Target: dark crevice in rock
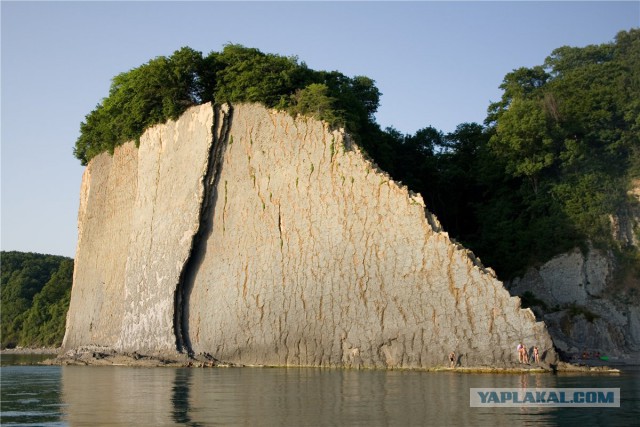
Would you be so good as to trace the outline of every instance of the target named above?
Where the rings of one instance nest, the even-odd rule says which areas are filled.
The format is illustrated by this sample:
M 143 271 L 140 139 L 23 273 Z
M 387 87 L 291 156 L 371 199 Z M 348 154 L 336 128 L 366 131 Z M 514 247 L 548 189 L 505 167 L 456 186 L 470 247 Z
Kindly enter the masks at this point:
M 189 333 L 188 319 L 189 315 L 189 299 L 197 273 L 205 257 L 207 240 L 211 233 L 213 226 L 213 215 L 218 196 L 217 190 L 222 163 L 223 150 L 227 147 L 233 112 L 232 105 L 226 104 L 221 106 L 217 105 L 213 107 L 214 116 L 212 127 L 212 142 L 209 155 L 207 170 L 204 177 L 204 192 L 199 217 L 199 228 L 193 239 L 189 256 L 183 268 L 174 296 L 174 329 L 176 340 L 176 347 L 179 352 L 185 352 L 191 356 L 193 351 Z

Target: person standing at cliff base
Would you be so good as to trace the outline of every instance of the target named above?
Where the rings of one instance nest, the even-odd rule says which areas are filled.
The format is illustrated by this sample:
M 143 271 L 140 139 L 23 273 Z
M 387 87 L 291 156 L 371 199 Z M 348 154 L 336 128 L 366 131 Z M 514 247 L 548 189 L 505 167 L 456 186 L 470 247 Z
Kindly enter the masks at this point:
M 518 360 L 520 364 L 524 362 L 524 347 L 522 343 L 519 343 L 517 347 Z
M 450 368 L 454 368 L 456 364 L 455 359 L 455 352 L 451 352 L 449 355 L 450 364 Z
M 533 351 L 534 362 L 537 364 L 539 363 L 539 351 L 537 346 L 534 346 Z

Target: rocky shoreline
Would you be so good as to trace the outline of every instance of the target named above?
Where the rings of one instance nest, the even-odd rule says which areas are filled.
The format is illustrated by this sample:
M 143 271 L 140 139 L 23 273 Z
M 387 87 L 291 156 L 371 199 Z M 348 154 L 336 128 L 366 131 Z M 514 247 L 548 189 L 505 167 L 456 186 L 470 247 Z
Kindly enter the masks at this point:
M 46 360 L 40 363 L 45 365 L 106 366 L 126 366 L 149 367 L 230 367 L 235 365 L 221 362 L 208 354 L 190 355 L 180 353 L 147 355 L 134 352 L 128 353 L 120 353 L 107 349 L 80 349 L 78 350 L 72 350 L 65 353 L 60 353 L 54 358 Z
M 117 366 L 140 367 L 221 367 L 279 367 L 263 365 L 241 365 L 219 361 L 208 353 L 189 355 L 182 353 L 146 355 L 135 352 L 129 353 L 119 353 L 110 349 L 98 348 L 86 348 L 68 351 L 64 354 L 61 348 L 44 348 L 17 348 L 0 350 L 0 355 L 47 355 L 56 356 L 39 362 L 37 364 L 52 366 Z M 505 363 L 504 366 L 459 366 L 452 368 L 443 365 L 429 368 L 413 369 L 428 372 L 486 373 L 522 374 L 527 373 L 548 373 L 569 374 L 574 373 L 583 374 L 587 373 L 600 374 L 617 374 L 623 371 L 625 367 L 634 365 L 623 361 L 608 364 L 598 363 L 588 363 L 594 361 L 583 361 L 584 363 L 578 363 L 560 362 L 554 365 L 543 363 L 538 365 L 534 364 Z M 405 368 L 395 368 L 400 371 Z
M 219 361 L 209 354 L 202 354 L 190 355 L 179 353 L 160 355 L 146 355 L 135 352 L 131 353 L 119 353 L 106 349 L 81 349 L 69 351 L 63 354 L 57 353 L 57 357 L 45 360 L 39 363 L 45 365 L 80 366 L 114 366 L 147 367 L 192 367 L 196 368 L 235 367 L 277 367 L 262 365 L 240 365 Z M 516 363 L 507 363 L 502 366 L 459 366 L 452 368 L 444 366 L 439 366 L 430 368 L 414 369 L 429 372 L 450 372 L 475 374 L 480 373 L 501 373 L 508 374 L 541 373 L 577 373 L 616 374 L 622 372 L 618 369 L 607 366 L 595 366 L 579 365 L 561 362 L 556 365 L 544 364 L 530 364 L 524 365 Z M 399 371 L 404 368 L 395 368 Z

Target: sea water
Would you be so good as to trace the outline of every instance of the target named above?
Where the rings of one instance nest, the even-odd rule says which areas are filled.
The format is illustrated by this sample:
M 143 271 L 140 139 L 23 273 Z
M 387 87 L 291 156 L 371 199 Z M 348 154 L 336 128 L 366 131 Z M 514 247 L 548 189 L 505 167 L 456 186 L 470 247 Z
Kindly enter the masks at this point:
M 0 425 L 5 426 L 244 426 L 362 426 L 537 425 L 574 425 L 583 427 L 592 425 L 639 426 L 640 414 L 640 367 L 630 367 L 615 375 L 489 374 L 471 374 L 443 372 L 323 369 L 311 368 L 166 368 L 12 365 L 14 356 L 2 355 Z M 471 408 L 469 389 L 488 387 L 620 388 L 621 404 L 619 408 L 527 408 L 521 407 Z

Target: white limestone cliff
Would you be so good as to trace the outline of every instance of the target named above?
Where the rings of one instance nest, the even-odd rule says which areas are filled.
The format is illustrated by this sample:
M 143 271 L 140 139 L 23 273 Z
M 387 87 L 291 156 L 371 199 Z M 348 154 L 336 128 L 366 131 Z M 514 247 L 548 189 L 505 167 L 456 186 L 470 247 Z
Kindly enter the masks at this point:
M 450 240 L 434 216 L 427 212 L 421 197 L 400 186 L 366 160 L 347 135 L 313 119 L 297 118 L 256 105 L 239 105 L 231 109 L 214 109 L 208 104 L 189 109 L 179 120 L 147 130 L 137 150 L 131 143 L 117 149 L 113 156 L 104 153 L 91 161 L 83 177 L 76 268 L 64 348 L 93 346 L 131 352 L 170 353 L 179 350 L 197 354 L 206 353 L 219 360 L 246 365 L 427 368 L 446 364 L 447 353 L 455 351 L 464 365 L 504 366 L 516 361 L 515 346 L 520 340 L 528 346 L 538 345 L 549 363 L 557 358 L 544 323 L 537 322 L 529 309 L 521 310 L 519 298 L 512 298 L 490 269 L 484 268 L 472 253 Z
M 201 107 L 188 110 L 180 119 L 148 129 L 141 138 L 139 149 L 131 142 L 117 148 L 112 156 L 107 153 L 98 156 L 89 163 L 83 176 L 78 224 L 78 237 L 72 293 L 63 347 L 68 349 L 84 346 L 106 347 L 121 351 L 136 351 L 154 354 L 176 350 L 174 328 L 174 302 L 176 287 L 190 252 L 193 237 L 199 229 L 199 213 L 204 193 L 204 181 L 212 139 L 212 107 Z

